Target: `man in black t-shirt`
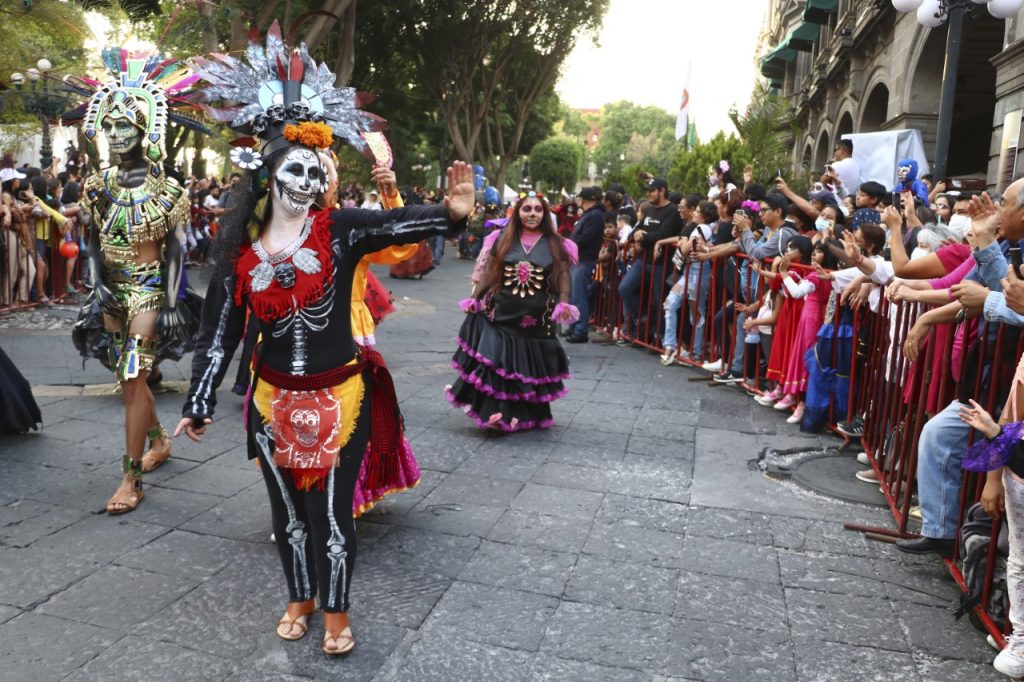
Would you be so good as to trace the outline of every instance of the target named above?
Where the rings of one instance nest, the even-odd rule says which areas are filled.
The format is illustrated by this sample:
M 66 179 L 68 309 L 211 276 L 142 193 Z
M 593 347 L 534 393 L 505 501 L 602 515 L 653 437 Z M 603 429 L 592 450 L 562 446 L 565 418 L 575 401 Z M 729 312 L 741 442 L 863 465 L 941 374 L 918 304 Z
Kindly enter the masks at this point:
M 630 236 L 640 250 L 637 260 L 630 266 L 619 285 L 619 294 L 622 301 L 627 335 L 636 337 L 640 333 L 649 331 L 640 328 L 641 308 L 645 311 L 651 300 L 662 301 L 666 292 L 664 263 L 662 258 L 654 259 L 654 246 L 657 241 L 680 234 L 684 225 L 677 206 L 667 200 L 668 186 L 664 178 L 654 178 L 646 184 L 647 196 L 650 207 L 645 213 L 643 221 L 636 227 Z M 645 294 L 641 302 L 641 291 Z

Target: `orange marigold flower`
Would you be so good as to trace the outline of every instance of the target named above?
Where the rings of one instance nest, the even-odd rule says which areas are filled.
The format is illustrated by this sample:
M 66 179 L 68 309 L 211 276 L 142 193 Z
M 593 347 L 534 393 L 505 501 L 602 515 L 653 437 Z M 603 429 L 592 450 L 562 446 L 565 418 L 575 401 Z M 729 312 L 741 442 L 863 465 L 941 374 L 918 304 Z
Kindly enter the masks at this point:
M 305 121 L 296 125 L 285 125 L 283 136 L 289 141 L 308 147 L 319 149 L 329 148 L 333 141 L 333 134 L 330 127 L 326 123 Z

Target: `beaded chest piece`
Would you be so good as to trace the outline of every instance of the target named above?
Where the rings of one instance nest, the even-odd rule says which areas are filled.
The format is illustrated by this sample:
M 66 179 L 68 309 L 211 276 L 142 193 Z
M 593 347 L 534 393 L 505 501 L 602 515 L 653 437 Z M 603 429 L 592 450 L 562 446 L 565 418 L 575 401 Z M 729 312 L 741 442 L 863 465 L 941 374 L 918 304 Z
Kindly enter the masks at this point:
M 98 227 L 101 244 L 106 261 L 131 262 L 138 253 L 138 244 L 161 240 L 173 226 L 184 223 L 189 216 L 189 198 L 183 187 L 175 179 L 165 175 L 158 177 L 147 175 L 145 180 L 139 187 L 129 188 L 120 186 L 117 181 L 117 168 L 111 168 L 102 173 L 93 174 L 85 182 L 84 201 Z

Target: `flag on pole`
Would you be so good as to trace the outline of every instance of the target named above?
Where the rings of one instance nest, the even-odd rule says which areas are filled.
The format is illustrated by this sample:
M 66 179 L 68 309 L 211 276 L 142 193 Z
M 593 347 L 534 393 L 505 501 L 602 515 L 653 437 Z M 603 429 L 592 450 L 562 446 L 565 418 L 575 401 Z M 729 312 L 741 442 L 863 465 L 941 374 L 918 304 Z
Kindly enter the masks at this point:
M 681 101 L 677 117 L 675 136 L 677 140 L 681 139 L 687 135 L 689 127 L 688 123 L 689 113 L 690 96 L 689 91 L 690 75 L 692 67 L 692 61 L 688 64 L 682 92 Z
M 689 125 L 686 148 L 688 149 L 692 149 L 696 146 L 697 142 L 697 131 L 695 122 L 691 122 Z

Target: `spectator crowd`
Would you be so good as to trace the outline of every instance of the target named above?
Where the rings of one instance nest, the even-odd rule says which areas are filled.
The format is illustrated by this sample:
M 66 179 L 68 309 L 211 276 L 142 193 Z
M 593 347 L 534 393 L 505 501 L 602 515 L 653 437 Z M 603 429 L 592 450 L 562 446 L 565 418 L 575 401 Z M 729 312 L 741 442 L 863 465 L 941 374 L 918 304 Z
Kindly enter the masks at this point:
M 572 229 L 558 225 L 576 242 L 580 256 L 572 275 L 574 301 L 582 319 L 564 332 L 567 343 L 590 343 L 592 328 L 617 344 L 657 351 L 662 366 L 682 365 L 707 372 L 711 381 L 743 388 L 759 405 L 779 411 L 793 427 L 808 431 L 828 429 L 865 445 L 857 478 L 885 492 L 898 524 L 896 546 L 901 552 L 947 558 L 967 586 L 963 610 L 989 631 L 993 645 L 1007 641 L 994 666 L 1011 677 L 1024 676 L 1024 556 L 1024 454 L 1019 425 L 1024 416 L 1016 392 L 1024 387 L 1019 330 L 1024 324 L 1024 276 L 1020 271 L 1020 238 L 1024 236 L 1024 179 L 1007 187 L 1002 197 L 954 190 L 919 173 L 913 159 L 898 161 L 891 186 L 862 178 L 851 141 L 841 140 L 832 159 L 806 195 L 795 192 L 781 176 L 762 186 L 748 165 L 736 179 L 726 159 L 709 172 L 709 190 L 672 189 L 663 178 L 644 176 L 645 197 L 627 197 L 620 186 L 582 188 L 577 197 L 579 216 Z M 989 556 L 988 546 L 1004 517 L 1009 525 L 1010 546 Z M 980 518 L 985 551 L 971 550 Z M 920 520 L 919 536 L 907 530 L 911 519 Z

